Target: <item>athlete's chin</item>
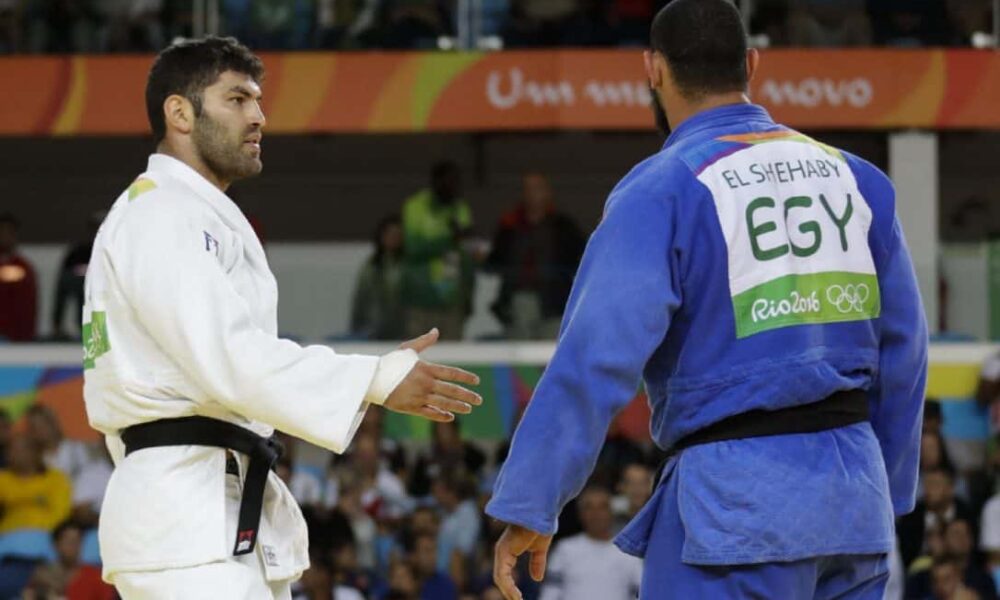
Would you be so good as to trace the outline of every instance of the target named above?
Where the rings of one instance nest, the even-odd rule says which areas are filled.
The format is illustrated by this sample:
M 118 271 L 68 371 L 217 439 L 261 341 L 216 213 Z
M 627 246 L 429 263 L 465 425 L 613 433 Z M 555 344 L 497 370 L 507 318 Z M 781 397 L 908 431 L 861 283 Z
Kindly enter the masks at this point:
M 252 157 L 242 161 L 239 170 L 239 178 L 243 179 L 258 176 L 262 171 L 263 167 L 262 160 L 258 157 Z

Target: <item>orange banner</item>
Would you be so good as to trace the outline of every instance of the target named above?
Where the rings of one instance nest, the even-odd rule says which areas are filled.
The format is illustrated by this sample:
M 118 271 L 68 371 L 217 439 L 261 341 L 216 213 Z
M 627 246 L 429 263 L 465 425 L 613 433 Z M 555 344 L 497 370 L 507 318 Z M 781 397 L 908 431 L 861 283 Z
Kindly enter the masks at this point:
M 653 126 L 640 53 L 634 50 L 554 51 L 484 53 L 294 53 L 266 54 L 265 109 L 270 133 L 473 131 L 552 129 L 646 129 Z M 1000 53 L 971 50 L 771 50 L 763 53 L 761 69 L 751 87 L 754 100 L 768 108 L 777 120 L 799 128 L 931 128 L 1000 129 Z M 151 56 L 70 56 L 66 57 L 0 58 L 0 135 L 41 135 L 144 134 L 147 130 L 143 93 Z

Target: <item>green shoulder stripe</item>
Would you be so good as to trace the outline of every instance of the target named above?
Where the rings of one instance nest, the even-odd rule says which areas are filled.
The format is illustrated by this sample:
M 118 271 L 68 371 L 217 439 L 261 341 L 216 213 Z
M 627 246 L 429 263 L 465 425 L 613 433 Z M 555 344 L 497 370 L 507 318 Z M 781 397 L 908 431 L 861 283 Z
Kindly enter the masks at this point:
M 128 197 L 130 202 L 140 195 L 156 188 L 156 183 L 152 180 L 140 177 L 133 182 L 128 189 Z

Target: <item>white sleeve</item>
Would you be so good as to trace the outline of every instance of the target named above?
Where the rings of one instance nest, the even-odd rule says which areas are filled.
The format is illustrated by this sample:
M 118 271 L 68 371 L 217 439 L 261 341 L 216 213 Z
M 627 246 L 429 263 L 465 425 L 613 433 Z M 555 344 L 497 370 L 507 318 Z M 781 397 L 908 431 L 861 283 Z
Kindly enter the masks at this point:
M 205 232 L 210 218 L 180 197 L 154 191 L 135 201 L 115 237 L 111 256 L 117 281 L 136 319 L 204 394 L 202 401 L 213 400 L 242 415 L 339 453 L 345 450 L 367 406 L 364 402 L 379 360 L 376 356 L 339 355 L 326 346 L 303 346 L 279 338 L 255 325 L 247 302 L 235 291 L 214 254 L 205 250 Z M 184 203 L 177 207 L 157 203 Z

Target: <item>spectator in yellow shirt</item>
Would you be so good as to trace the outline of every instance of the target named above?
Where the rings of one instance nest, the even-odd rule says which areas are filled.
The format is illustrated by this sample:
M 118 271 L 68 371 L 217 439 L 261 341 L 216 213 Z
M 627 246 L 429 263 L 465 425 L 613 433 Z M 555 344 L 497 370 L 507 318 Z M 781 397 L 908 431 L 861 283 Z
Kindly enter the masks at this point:
M 19 529 L 35 528 L 51 531 L 70 514 L 71 502 L 71 486 L 67 477 L 59 471 L 45 467 L 40 448 L 25 435 L 21 434 L 13 437 L 10 442 L 7 468 L 0 470 L 0 535 Z

